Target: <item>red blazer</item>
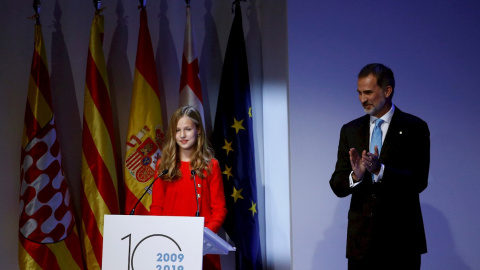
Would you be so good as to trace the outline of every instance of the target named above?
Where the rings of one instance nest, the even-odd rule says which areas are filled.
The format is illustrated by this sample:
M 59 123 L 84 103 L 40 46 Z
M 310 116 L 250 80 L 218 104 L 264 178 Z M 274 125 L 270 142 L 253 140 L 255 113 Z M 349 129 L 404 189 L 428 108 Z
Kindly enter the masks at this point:
M 150 209 L 150 215 L 175 216 L 195 216 L 197 209 L 197 205 L 195 197 L 195 189 L 190 167 L 188 162 L 181 162 L 180 169 L 182 174 L 181 178 L 173 182 L 167 182 L 160 179 L 155 182 L 152 189 L 152 203 Z M 197 175 L 195 179 L 197 186 L 198 200 L 200 211 L 200 216 L 205 217 L 205 226 L 217 234 L 225 219 L 227 213 L 222 176 L 219 164 L 216 159 L 212 159 L 211 164 L 212 170 L 210 174 L 205 171 L 206 178 L 202 178 Z M 159 172 L 155 170 L 155 177 Z

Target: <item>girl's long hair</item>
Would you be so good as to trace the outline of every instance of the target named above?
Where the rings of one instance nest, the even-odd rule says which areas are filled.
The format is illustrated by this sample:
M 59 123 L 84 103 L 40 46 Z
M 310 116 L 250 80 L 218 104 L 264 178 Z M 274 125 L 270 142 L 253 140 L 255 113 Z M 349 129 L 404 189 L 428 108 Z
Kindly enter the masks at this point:
M 204 173 L 205 170 L 207 174 L 211 172 L 210 162 L 213 157 L 214 159 L 214 153 L 211 147 L 209 147 L 201 116 L 198 110 L 192 106 L 183 106 L 176 110 L 171 117 L 167 131 L 165 140 L 161 156 L 161 161 L 157 169 L 158 173 L 167 169 L 168 173 L 161 178 L 165 181 L 171 182 L 177 180 L 181 177 L 180 164 L 179 148 L 176 142 L 176 133 L 178 121 L 185 116 L 192 120 L 198 130 L 198 134 L 196 146 L 190 161 L 190 169 L 195 171 L 195 174 L 203 178 L 207 177 Z

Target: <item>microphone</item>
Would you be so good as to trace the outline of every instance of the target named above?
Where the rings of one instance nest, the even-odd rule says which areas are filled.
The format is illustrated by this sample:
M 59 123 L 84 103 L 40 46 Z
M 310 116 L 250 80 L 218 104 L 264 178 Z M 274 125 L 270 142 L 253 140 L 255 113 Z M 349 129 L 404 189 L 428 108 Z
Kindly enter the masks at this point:
M 198 217 L 199 215 L 199 206 L 198 197 L 196 181 L 195 176 L 195 170 L 191 170 L 191 172 L 193 179 L 195 191 L 196 202 L 197 206 L 197 210 L 195 216 Z
M 131 211 L 129 215 L 134 215 L 135 210 L 137 206 L 145 195 L 150 189 L 153 185 L 156 180 L 167 173 L 168 173 L 168 169 L 166 169 L 162 171 L 161 174 L 156 177 L 148 187 L 141 197 L 138 200 Z

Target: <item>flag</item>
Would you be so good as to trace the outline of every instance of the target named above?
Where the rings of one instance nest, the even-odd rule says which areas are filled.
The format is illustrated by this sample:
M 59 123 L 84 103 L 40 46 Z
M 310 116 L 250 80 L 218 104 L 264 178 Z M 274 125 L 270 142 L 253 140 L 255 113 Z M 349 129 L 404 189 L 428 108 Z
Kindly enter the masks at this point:
M 113 115 L 110 97 L 108 80 L 102 43 L 103 43 L 104 16 L 96 14 L 92 22 L 87 60 L 85 93 L 84 98 L 83 130 L 82 137 L 82 163 L 81 172 L 83 189 L 81 194 L 82 212 L 82 238 L 87 269 L 101 269 L 102 261 L 103 234 L 104 214 L 119 214 L 118 190 L 119 186 L 117 174 L 116 156 L 114 132 Z
M 198 59 L 195 52 L 194 41 L 191 19 L 190 5 L 187 5 L 186 10 L 186 21 L 184 38 L 184 42 L 182 62 L 182 69 L 180 85 L 179 106 L 191 105 L 198 109 L 201 115 L 202 119 L 204 119 L 201 85 L 199 77 L 199 66 Z
M 43 39 L 41 26 L 38 22 L 35 26 L 35 39 L 24 121 L 24 127 L 21 156 L 19 234 L 19 245 L 18 256 L 20 269 L 83 269 L 83 261 L 78 233 L 75 223 L 74 211 L 67 183 L 62 168 L 60 147 L 57 136 L 53 110 L 46 52 Z
M 147 13 L 143 5 L 140 12 L 140 25 L 133 86 L 132 100 L 127 137 L 125 165 L 126 205 L 125 209 L 126 213 L 130 212 L 145 191 L 147 187 L 153 179 L 156 162 L 160 156 L 161 148 L 164 138 L 159 91 L 159 87 L 152 45 L 148 26 Z M 135 213 L 140 214 L 148 214 L 150 209 L 151 199 L 151 189 L 137 206 Z
M 247 59 L 240 6 L 238 1 L 235 6 L 235 15 L 228 41 L 222 73 L 212 140 L 215 150 L 216 156 L 220 163 L 222 170 L 228 214 L 223 227 L 236 246 L 236 269 L 262 269 L 262 263 L 258 217 L 258 208 L 255 167 L 252 112 Z

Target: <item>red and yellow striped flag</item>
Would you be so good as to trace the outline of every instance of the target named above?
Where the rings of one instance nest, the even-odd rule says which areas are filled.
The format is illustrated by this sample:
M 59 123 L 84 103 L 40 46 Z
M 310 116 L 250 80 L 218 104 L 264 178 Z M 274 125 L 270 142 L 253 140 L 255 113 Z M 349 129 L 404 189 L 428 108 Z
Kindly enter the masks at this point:
M 83 269 L 83 262 L 78 233 L 75 223 L 74 212 L 71 198 L 61 164 L 61 156 L 59 144 L 56 135 L 56 129 L 52 107 L 50 83 L 46 53 L 40 24 L 35 24 L 35 39 L 25 116 L 21 158 L 20 209 L 19 228 L 19 269 L 46 269 L 50 270 L 63 269 Z
M 102 43 L 103 43 L 104 17 L 98 14 L 94 18 L 92 24 L 88 51 L 86 73 L 86 81 L 84 102 L 82 153 L 82 181 L 83 187 L 81 200 L 82 204 L 82 238 L 87 269 L 101 269 L 102 258 L 104 214 L 119 214 L 118 189 L 119 185 L 117 174 L 116 155 L 114 133 L 113 115 L 110 97 L 108 80 Z
M 160 155 L 161 148 L 164 138 L 159 89 L 153 50 L 148 25 L 147 14 L 144 6 L 140 12 L 140 25 L 134 77 L 132 98 L 126 147 L 125 169 L 126 203 L 125 210 L 127 214 L 131 211 L 150 183 L 153 179 L 154 173 L 154 167 Z M 149 192 L 137 206 L 135 212 L 137 214 L 148 214 L 151 202 L 151 196 Z

